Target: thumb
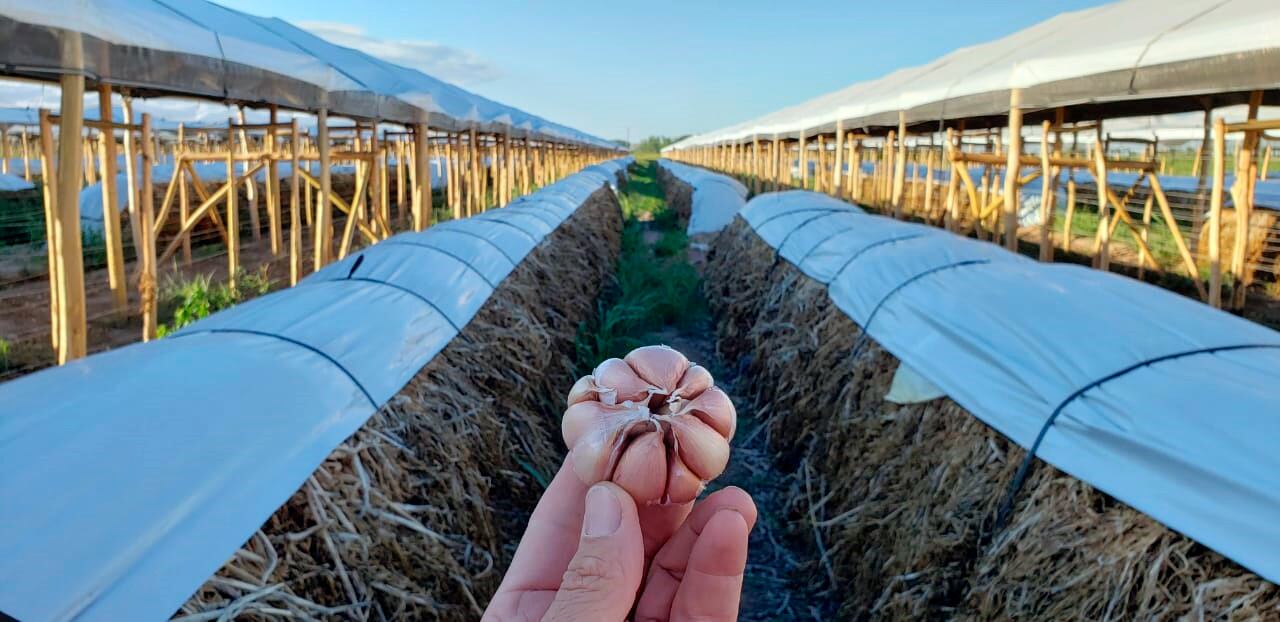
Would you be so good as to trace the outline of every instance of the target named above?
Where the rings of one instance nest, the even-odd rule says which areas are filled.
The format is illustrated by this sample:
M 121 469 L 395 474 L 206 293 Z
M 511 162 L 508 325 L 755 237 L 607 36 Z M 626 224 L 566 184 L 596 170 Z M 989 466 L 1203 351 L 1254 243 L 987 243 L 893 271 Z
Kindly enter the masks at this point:
M 543 620 L 555 622 L 599 621 L 622 621 L 630 612 L 643 575 L 643 542 L 635 505 L 629 494 L 615 484 L 604 482 L 594 486 L 587 492 L 582 531 L 577 551 L 567 568 L 558 591 Z

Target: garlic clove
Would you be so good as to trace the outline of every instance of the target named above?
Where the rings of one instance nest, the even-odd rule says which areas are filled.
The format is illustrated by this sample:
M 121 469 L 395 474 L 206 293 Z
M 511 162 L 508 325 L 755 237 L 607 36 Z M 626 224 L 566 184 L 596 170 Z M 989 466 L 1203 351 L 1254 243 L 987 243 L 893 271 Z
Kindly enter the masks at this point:
M 731 440 L 736 430 L 736 409 L 727 395 L 720 389 L 716 387 L 711 387 L 700 395 L 681 406 L 678 413 L 682 415 L 694 415 L 702 421 L 711 427 L 727 440 Z
M 600 430 L 608 436 L 614 438 L 633 421 L 647 419 L 647 414 L 632 406 L 603 404 L 596 401 L 585 401 L 570 406 L 565 412 L 562 418 L 562 435 L 567 447 L 573 447 L 584 434 Z
M 575 472 L 581 481 L 588 484 L 593 484 L 609 478 L 609 469 L 613 453 L 613 439 L 616 435 L 607 434 L 604 430 L 593 430 L 581 438 L 573 445 L 570 454 Z
M 593 372 L 595 383 L 602 390 L 612 390 L 613 403 L 619 403 L 627 401 L 638 402 L 646 401 L 654 387 L 639 376 L 628 363 L 621 359 L 612 358 L 600 363 Z M 601 401 L 608 403 L 604 392 L 601 393 Z
M 713 377 L 706 368 L 695 364 L 686 371 L 680 381 L 673 395 L 688 400 L 697 397 L 714 385 Z
M 704 486 L 704 482 L 687 467 L 677 454 L 670 456 L 668 467 L 667 496 L 666 502 L 678 504 L 685 503 L 695 500 Z
M 730 448 L 728 442 L 723 436 L 696 416 L 685 414 L 673 416 L 669 420 L 674 437 L 678 456 L 694 475 L 705 482 L 713 479 L 722 473 L 728 463 Z
M 662 393 L 671 394 L 676 388 L 679 382 L 689 367 L 689 361 L 684 355 L 666 345 L 639 347 L 628 354 L 624 359 L 641 378 L 660 389 Z
M 661 432 L 651 431 L 637 436 L 626 445 L 611 477 L 612 481 L 628 492 L 639 504 L 650 504 L 661 502 L 667 481 L 666 449 Z
M 575 382 L 568 395 L 567 402 L 567 406 L 572 406 L 576 404 L 590 400 L 596 400 L 598 391 L 593 375 L 587 375 Z

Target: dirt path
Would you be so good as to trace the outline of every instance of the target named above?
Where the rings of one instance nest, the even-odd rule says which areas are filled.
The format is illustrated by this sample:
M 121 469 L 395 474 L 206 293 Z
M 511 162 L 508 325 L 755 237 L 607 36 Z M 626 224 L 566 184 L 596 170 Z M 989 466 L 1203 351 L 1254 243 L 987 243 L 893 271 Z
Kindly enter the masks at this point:
M 669 345 L 710 370 L 719 386 L 728 393 L 737 408 L 738 426 L 732 445 L 731 459 L 727 470 L 709 486 L 708 492 L 727 486 L 738 486 L 751 494 L 758 508 L 758 521 L 751 535 L 749 556 L 739 620 L 748 621 L 799 620 L 830 620 L 835 604 L 814 587 L 826 585 L 825 581 L 815 581 L 808 571 L 802 569 L 794 549 L 802 544 L 792 540 L 787 531 L 789 515 L 785 502 L 788 479 L 774 467 L 760 423 L 743 394 L 736 365 L 722 360 L 715 349 L 715 328 L 709 319 L 683 331 L 673 327 L 651 334 L 648 342 Z

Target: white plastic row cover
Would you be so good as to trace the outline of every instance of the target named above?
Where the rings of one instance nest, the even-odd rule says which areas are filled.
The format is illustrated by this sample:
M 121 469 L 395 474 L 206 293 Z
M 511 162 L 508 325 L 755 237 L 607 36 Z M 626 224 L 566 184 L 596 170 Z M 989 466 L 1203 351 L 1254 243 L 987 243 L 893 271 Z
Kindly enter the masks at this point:
M 1280 455 L 1274 445 L 1280 431 L 1280 333 L 1162 289 L 1126 277 L 1073 265 L 1040 263 L 988 243 L 960 237 L 940 229 L 868 214 L 853 206 L 810 191 L 765 194 L 750 201 L 740 214 L 763 240 L 809 277 L 828 285 L 831 300 L 877 342 L 973 414 L 1025 448 L 1031 446 L 1053 412 L 1061 412 L 1045 434 L 1037 456 L 1276 583 L 1280 577 Z
M 19 619 L 147 620 L 168 618 L 292 494 L 331 452 L 448 345 L 519 262 L 597 190 L 616 179 L 605 171 L 624 169 L 627 161 L 612 161 L 593 171 L 578 173 L 500 208 L 465 220 L 442 223 L 423 232 L 399 234 L 321 269 L 292 288 L 257 298 L 190 325 L 169 338 L 113 350 L 0 385 L 0 499 L 6 499 L 0 541 L 0 610 Z
M 692 190 L 692 202 L 687 234 L 692 235 L 718 232 L 730 223 L 739 210 L 745 205 L 748 191 L 744 185 L 731 177 L 671 160 L 662 159 L 657 163 L 677 178 L 690 186 Z

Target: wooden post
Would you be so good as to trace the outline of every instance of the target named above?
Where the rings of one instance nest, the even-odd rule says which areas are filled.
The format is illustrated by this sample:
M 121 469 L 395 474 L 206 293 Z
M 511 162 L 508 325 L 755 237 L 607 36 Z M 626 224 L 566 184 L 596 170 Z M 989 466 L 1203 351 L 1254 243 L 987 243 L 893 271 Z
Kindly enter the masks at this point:
M 1109 270 L 1110 215 L 1108 195 L 1107 166 L 1105 148 L 1101 140 L 1094 143 L 1095 163 L 1095 169 L 1094 173 L 1098 196 L 1098 234 L 1100 242 L 1096 259 L 1095 267 L 1104 271 Z M 1116 209 L 1124 209 L 1124 205 L 1117 205 Z
M 60 238 L 57 234 L 58 203 L 53 136 L 53 125 L 47 110 L 39 109 L 39 133 L 38 140 L 41 153 L 41 168 L 46 236 L 46 251 L 50 290 L 50 342 L 55 353 L 61 361 L 61 323 L 62 319 L 61 288 L 59 276 L 61 254 L 58 248 Z
M 946 212 L 944 219 L 945 228 L 950 231 L 956 231 L 960 224 L 960 198 L 958 194 L 960 179 L 960 167 L 965 166 L 964 162 L 958 160 L 958 150 L 956 143 L 954 128 L 947 128 L 946 135 L 945 151 L 946 160 L 950 165 L 948 176 L 948 189 L 945 208 Z
M 132 131 L 127 131 L 122 134 L 123 148 L 125 160 L 127 206 L 132 237 L 134 242 L 135 252 L 141 243 L 142 233 L 139 225 L 140 217 L 137 204 L 138 198 L 138 182 L 136 160 L 136 156 Z M 126 94 L 122 99 L 122 110 L 125 124 L 134 124 L 132 110 L 132 98 Z
M 1242 309 L 1246 303 L 1248 287 L 1252 280 L 1252 271 L 1248 263 L 1248 251 L 1251 234 L 1251 225 L 1257 167 L 1254 153 L 1258 147 L 1260 132 L 1256 130 L 1246 130 L 1239 146 L 1234 184 L 1232 190 L 1236 220 L 1234 245 L 1232 261 L 1232 270 L 1235 275 L 1235 281 L 1232 291 L 1232 309 Z M 1247 122 L 1256 120 L 1262 97 L 1262 91 L 1252 91 L 1248 106 Z
M 895 218 L 899 219 L 903 218 L 904 212 L 903 200 L 905 180 L 906 148 L 906 138 L 905 111 L 899 111 L 899 123 L 897 133 L 897 144 L 894 152 L 892 184 L 892 192 L 891 199 Z
M 926 152 L 926 161 L 924 181 L 923 216 L 930 223 L 934 222 L 932 209 L 934 190 L 934 173 L 935 153 L 932 143 Z
M 56 280 L 58 287 L 59 314 L 58 363 L 62 364 L 85 356 L 87 352 L 87 331 L 80 213 L 78 199 L 81 187 L 81 136 L 83 125 L 84 75 L 64 74 L 61 78 L 61 112 L 58 144 L 56 210 L 52 229 L 56 239 L 57 267 Z M 75 57 L 80 57 L 80 37 L 73 37 L 72 52 Z
M 226 222 L 227 233 L 228 281 L 229 287 L 234 290 L 237 284 L 237 273 L 239 269 L 239 245 L 238 180 L 235 157 L 236 145 L 234 120 L 228 119 L 228 148 L 226 152 L 227 183 L 228 187 L 226 206 L 227 213 Z
M 413 190 L 413 203 L 412 226 L 414 231 L 423 231 L 428 225 L 428 219 L 432 210 L 431 195 L 430 155 L 428 144 L 428 126 L 424 122 L 414 125 L 414 141 L 415 153 L 414 164 L 416 171 L 416 186 Z
M 279 256 L 282 245 L 282 226 L 279 172 L 276 154 L 278 147 L 278 139 L 277 130 L 275 126 L 278 122 L 278 105 L 272 104 L 269 109 L 269 120 L 270 126 L 265 135 L 264 142 L 265 151 L 271 156 L 267 163 L 264 188 L 265 189 L 271 252 L 273 257 Z M 255 182 L 251 179 L 248 185 L 253 186 Z
M 761 191 L 761 174 L 760 143 L 758 134 L 753 134 L 752 139 L 751 173 L 753 178 L 753 194 L 759 194 Z
M 332 220 L 331 209 L 329 205 L 332 188 L 331 183 L 331 159 L 327 108 L 321 108 L 318 113 L 317 122 L 317 145 L 319 160 L 319 179 L 321 188 L 316 203 L 316 215 L 314 221 L 314 270 L 319 270 L 330 262 L 332 249 Z
M 290 252 L 289 256 L 290 266 L 290 285 L 296 285 L 301 275 L 302 253 L 302 224 L 300 200 L 299 194 L 302 190 L 300 182 L 301 150 L 301 133 L 298 118 L 294 116 L 291 123 L 290 144 L 291 165 L 290 186 Z
M 807 190 L 809 177 L 808 166 L 807 146 L 806 141 L 805 130 L 802 129 L 799 133 L 799 140 L 798 144 L 799 148 L 797 159 L 800 172 L 801 189 Z
M 1052 181 L 1049 145 L 1048 138 L 1052 124 L 1046 119 L 1041 126 L 1042 131 L 1040 139 L 1042 190 L 1040 211 L 1041 215 L 1039 260 L 1046 262 L 1053 262 L 1053 252 L 1052 231 L 1053 225 L 1055 192 Z
M 10 174 L 10 157 L 11 159 L 9 140 L 9 134 L 10 126 L 6 125 L 0 124 L 0 173 L 6 174 Z
M 187 148 L 185 142 L 185 125 L 180 123 L 178 127 L 178 143 L 175 147 L 174 165 L 179 170 L 174 179 L 178 185 L 179 211 L 180 223 L 185 224 L 189 218 L 190 206 L 186 175 L 181 166 Z M 192 257 L 190 232 L 182 234 L 182 245 L 183 263 L 186 267 L 191 265 Z
M 251 177 L 245 181 L 246 194 L 248 201 L 248 207 L 250 214 L 250 225 L 252 229 L 252 235 L 254 242 L 261 239 L 261 227 L 256 184 Z M 242 128 L 239 131 L 239 136 L 241 153 L 247 155 L 249 150 L 249 142 L 246 130 Z M 246 115 L 244 106 L 237 106 L 238 123 L 242 125 L 246 124 Z M 229 135 L 229 145 L 234 144 Z
M 838 120 L 836 124 L 835 150 L 834 165 L 831 178 L 832 182 L 830 190 L 832 195 L 838 198 L 843 198 L 844 160 L 845 136 L 843 120 Z
M 32 174 L 30 162 L 31 159 L 29 141 L 28 129 L 25 125 L 21 127 L 21 145 L 23 161 L 23 176 L 25 181 L 32 182 Z
M 156 233 L 154 223 L 154 209 L 152 183 L 152 171 L 155 164 L 154 144 L 151 132 L 151 118 L 149 113 L 143 113 L 140 136 L 142 151 L 140 212 L 141 216 L 140 228 L 145 232 L 137 250 L 140 273 L 138 289 L 141 303 L 141 313 L 143 321 L 142 340 L 146 342 L 156 337 L 158 318 L 158 291 L 155 248 L 156 244 Z
M 1219 118 L 1214 121 L 1213 132 L 1213 167 L 1212 188 L 1210 198 L 1208 256 L 1210 266 L 1209 293 L 1209 304 L 1216 308 L 1222 308 L 1221 295 L 1222 283 L 1220 247 L 1222 199 L 1225 182 L 1225 122 Z
M 117 184 L 117 162 L 114 130 L 104 128 L 100 144 L 102 179 L 103 232 L 108 272 L 108 278 L 114 311 L 121 314 L 127 313 L 127 279 L 123 253 L 122 226 L 118 203 Z M 111 88 L 103 83 L 98 89 L 100 121 L 111 122 Z
M 1008 123 L 1009 141 L 1004 183 L 1004 232 L 1006 248 L 1016 253 L 1018 247 L 1017 228 L 1018 228 L 1020 160 L 1022 152 L 1022 122 L 1023 116 L 1021 108 L 1022 98 L 1022 90 L 1014 88 L 1010 93 L 1010 107 Z
M 863 170 L 862 172 L 862 140 L 858 138 L 853 147 L 853 151 L 850 174 L 851 184 L 851 197 L 855 203 L 862 201 Z

